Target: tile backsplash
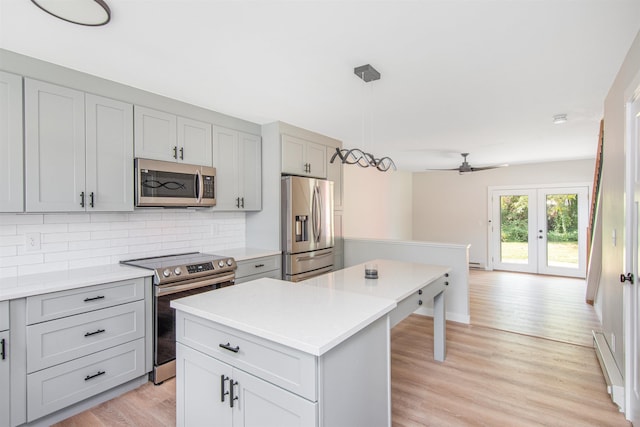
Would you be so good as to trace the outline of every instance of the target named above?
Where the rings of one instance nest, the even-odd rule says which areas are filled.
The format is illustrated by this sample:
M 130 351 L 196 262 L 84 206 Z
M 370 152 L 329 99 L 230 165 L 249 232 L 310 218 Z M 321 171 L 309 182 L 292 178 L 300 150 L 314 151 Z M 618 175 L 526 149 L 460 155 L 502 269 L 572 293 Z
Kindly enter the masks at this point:
M 117 263 L 121 260 L 140 257 L 195 251 L 214 253 L 245 246 L 245 214 L 186 209 L 182 210 L 141 209 L 133 212 L 122 213 L 0 214 L 0 277 L 6 277 Z M 37 239 L 32 246 L 27 245 L 27 237 Z

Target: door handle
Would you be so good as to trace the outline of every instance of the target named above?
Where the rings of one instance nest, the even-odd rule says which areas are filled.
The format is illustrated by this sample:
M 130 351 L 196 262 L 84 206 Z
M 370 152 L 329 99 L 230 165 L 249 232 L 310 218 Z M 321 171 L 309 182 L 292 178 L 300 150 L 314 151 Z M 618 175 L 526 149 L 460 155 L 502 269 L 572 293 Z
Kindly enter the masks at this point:
M 221 402 L 224 402 L 225 400 L 225 396 L 228 395 L 229 395 L 229 391 L 225 391 L 225 382 L 229 380 L 229 377 L 228 377 L 223 374 L 220 376 L 221 384 Z
M 90 201 L 89 204 L 91 208 L 94 208 L 94 192 L 91 192 L 89 196 Z
M 174 146 L 173 149 L 173 158 L 177 160 L 178 156 L 177 158 L 177 146 Z
M 85 206 L 85 195 L 84 191 L 80 193 L 80 199 L 81 197 L 80 206 L 84 208 Z
M 183 160 L 184 160 L 184 149 L 182 146 L 180 149 L 180 159 Z
M 621 283 L 625 283 L 627 280 L 630 284 L 634 284 L 634 275 L 631 273 L 627 273 L 626 277 L 624 274 L 621 274 L 620 277 L 620 281 Z

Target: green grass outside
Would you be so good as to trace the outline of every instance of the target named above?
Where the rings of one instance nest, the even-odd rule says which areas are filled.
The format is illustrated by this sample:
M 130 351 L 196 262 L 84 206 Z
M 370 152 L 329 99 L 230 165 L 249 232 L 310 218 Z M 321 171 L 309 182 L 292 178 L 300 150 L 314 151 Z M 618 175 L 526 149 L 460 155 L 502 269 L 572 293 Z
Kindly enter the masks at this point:
M 550 242 L 548 245 L 548 266 L 578 267 L 578 242 Z M 513 263 L 526 264 L 528 260 L 528 244 L 523 242 L 501 242 L 501 261 L 507 263 Z

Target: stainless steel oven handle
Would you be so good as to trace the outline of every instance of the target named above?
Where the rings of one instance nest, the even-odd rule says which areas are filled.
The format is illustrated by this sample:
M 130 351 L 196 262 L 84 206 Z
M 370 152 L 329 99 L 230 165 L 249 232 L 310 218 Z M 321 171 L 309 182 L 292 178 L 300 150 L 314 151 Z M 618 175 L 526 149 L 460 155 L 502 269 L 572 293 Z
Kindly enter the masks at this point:
M 232 283 L 235 279 L 235 273 L 231 273 L 223 276 L 218 276 L 214 278 L 210 279 L 203 279 L 192 282 L 185 284 L 173 284 L 161 286 L 157 286 L 156 297 L 168 295 L 188 290 L 195 289 L 212 285 L 231 281 Z

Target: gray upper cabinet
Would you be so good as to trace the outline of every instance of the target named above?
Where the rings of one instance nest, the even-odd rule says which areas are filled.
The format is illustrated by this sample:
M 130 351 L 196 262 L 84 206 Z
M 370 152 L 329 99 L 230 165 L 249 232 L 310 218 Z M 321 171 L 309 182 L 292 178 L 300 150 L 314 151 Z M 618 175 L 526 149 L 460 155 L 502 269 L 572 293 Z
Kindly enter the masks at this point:
M 135 128 L 135 135 L 134 144 L 136 157 L 208 166 L 212 166 L 212 135 L 211 124 L 177 116 L 172 114 L 136 105 L 134 114 Z
M 124 211 L 133 209 L 133 132 L 132 105 L 110 99 L 88 94 L 79 91 L 25 78 L 25 128 L 26 208 L 27 212 L 86 211 Z
M 23 124 L 22 77 L 20 76 L 0 71 L 0 212 L 20 212 L 24 211 L 23 190 Z
M 134 176 L 133 163 L 133 106 L 130 104 L 86 93 L 86 187 L 88 194 L 87 210 L 104 211 L 133 211 L 133 180 Z
M 84 93 L 79 91 L 25 78 L 25 120 L 26 210 L 31 212 L 44 211 L 84 211 L 86 202 L 85 185 L 85 146 Z
M 216 168 L 216 210 L 222 210 L 235 211 L 239 210 L 250 211 L 260 210 L 262 206 L 261 145 L 261 137 L 217 126 L 214 126 L 214 164 Z
M 289 135 L 282 134 L 282 168 L 281 170 L 283 174 L 289 174 L 322 178 L 327 178 L 327 165 L 326 146 Z

